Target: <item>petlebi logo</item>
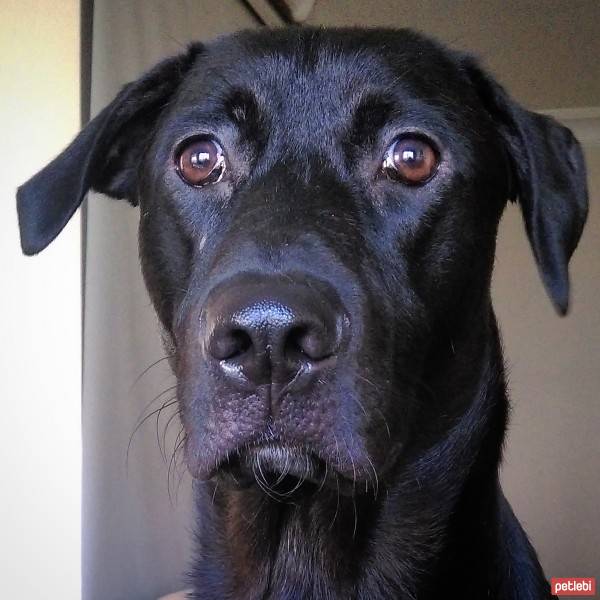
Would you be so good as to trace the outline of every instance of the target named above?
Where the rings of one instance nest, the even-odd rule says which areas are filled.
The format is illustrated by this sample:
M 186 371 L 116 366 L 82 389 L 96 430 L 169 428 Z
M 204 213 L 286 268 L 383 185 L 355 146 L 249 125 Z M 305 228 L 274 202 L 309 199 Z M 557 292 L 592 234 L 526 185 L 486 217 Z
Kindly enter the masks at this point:
M 596 584 L 595 577 L 588 578 L 551 578 L 551 588 L 552 594 L 559 596 L 566 596 L 570 597 L 579 596 L 594 596 L 596 593 Z

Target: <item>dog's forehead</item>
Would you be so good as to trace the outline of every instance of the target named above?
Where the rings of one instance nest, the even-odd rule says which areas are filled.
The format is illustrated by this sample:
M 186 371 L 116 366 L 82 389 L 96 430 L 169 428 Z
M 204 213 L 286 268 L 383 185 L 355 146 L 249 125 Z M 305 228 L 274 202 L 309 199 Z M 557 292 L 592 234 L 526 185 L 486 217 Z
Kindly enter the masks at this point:
M 305 136 L 311 132 L 324 134 L 349 121 L 360 102 L 366 97 L 385 97 L 395 101 L 400 109 L 416 101 L 435 101 L 436 107 L 451 109 L 461 103 L 465 85 L 457 67 L 454 55 L 434 42 L 408 30 L 330 30 L 302 29 L 276 32 L 247 32 L 221 39 L 208 46 L 187 79 L 180 94 L 179 105 L 189 108 L 216 107 L 233 92 L 245 91 L 255 98 L 259 107 L 275 122 L 284 124 L 287 132 L 300 128 Z M 448 103 L 438 102 L 441 89 Z

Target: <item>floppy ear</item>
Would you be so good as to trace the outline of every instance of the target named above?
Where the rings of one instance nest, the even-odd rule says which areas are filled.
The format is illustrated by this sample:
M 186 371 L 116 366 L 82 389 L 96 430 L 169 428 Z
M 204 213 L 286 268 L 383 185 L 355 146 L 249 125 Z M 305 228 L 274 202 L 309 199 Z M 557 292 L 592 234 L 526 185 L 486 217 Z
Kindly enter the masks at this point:
M 89 122 L 70 145 L 49 164 L 17 190 L 17 205 L 22 251 L 28 255 L 36 254 L 49 245 L 64 227 L 81 203 L 90 188 L 116 198 L 125 198 L 135 205 L 135 191 L 136 171 L 154 123 L 183 79 L 201 49 L 201 45 L 192 45 L 186 54 L 165 60 L 137 80 L 126 85 L 111 103 Z
M 526 110 L 511 99 L 503 88 L 481 69 L 471 57 L 463 61 L 471 81 L 475 86 L 486 108 L 496 123 L 503 139 L 512 163 L 512 185 L 511 200 L 518 199 L 522 212 L 527 233 L 544 285 L 560 315 L 566 314 L 569 302 L 569 286 L 568 263 L 579 241 L 587 216 L 588 204 L 585 163 L 580 146 L 571 131 L 553 119 Z

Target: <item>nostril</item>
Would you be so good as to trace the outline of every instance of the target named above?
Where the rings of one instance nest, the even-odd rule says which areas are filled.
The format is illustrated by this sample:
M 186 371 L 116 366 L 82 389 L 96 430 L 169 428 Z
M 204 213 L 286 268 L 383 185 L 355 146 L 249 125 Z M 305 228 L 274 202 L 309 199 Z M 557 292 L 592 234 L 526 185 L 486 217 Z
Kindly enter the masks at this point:
M 248 351 L 252 346 L 252 340 L 250 335 L 242 329 L 226 329 L 228 330 L 215 332 L 210 340 L 208 350 L 212 357 L 218 360 L 230 360 L 242 355 Z
M 287 335 L 284 341 L 284 353 L 287 358 L 294 359 L 305 354 L 303 347 L 302 339 L 306 332 L 306 328 L 299 326 L 297 327 L 292 327 L 287 333 Z
M 307 358 L 312 361 L 320 361 L 332 355 L 334 351 L 334 341 L 330 339 L 326 332 L 314 327 L 303 325 L 292 327 L 288 332 L 285 344 L 285 351 L 287 356 L 293 359 L 302 356 Z

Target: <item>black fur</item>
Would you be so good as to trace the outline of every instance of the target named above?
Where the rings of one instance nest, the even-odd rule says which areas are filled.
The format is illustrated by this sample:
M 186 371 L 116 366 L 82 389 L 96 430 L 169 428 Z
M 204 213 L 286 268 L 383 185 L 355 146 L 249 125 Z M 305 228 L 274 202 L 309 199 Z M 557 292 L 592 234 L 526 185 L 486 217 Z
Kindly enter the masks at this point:
M 501 345 L 489 294 L 498 223 L 507 199 L 518 199 L 541 276 L 559 314 L 568 310 L 568 262 L 579 240 L 587 212 L 585 169 L 580 148 L 570 132 L 553 120 L 524 110 L 472 59 L 410 31 L 299 29 L 238 33 L 166 61 L 123 90 L 56 160 L 18 190 L 18 205 L 23 251 L 37 254 L 55 238 L 90 188 L 140 205 L 140 250 L 146 283 L 172 349 L 190 472 L 206 482 L 196 486 L 199 515 L 197 553 L 191 575 L 194 599 L 433 599 L 446 598 L 516 600 L 551 598 L 550 590 L 535 554 L 498 484 L 498 470 L 508 413 Z M 279 291 L 293 279 L 343 309 L 351 328 L 334 364 L 302 391 L 275 392 L 275 380 L 248 393 L 234 392 L 214 368 L 199 340 L 205 335 L 206 311 L 232 281 L 241 281 L 249 272 Z M 421 187 L 409 187 L 385 177 L 380 160 L 390 143 L 404 131 L 418 131 L 436 141 L 442 161 L 436 177 Z M 188 187 L 176 174 L 173 155 L 181 140 L 198 133 L 216 136 L 228 157 L 227 173 L 221 182 L 202 188 Z M 324 468 L 317 479 L 294 474 L 287 466 L 260 474 L 244 457 L 249 448 L 264 441 L 303 448 L 309 461 Z

